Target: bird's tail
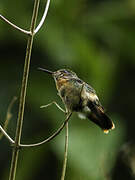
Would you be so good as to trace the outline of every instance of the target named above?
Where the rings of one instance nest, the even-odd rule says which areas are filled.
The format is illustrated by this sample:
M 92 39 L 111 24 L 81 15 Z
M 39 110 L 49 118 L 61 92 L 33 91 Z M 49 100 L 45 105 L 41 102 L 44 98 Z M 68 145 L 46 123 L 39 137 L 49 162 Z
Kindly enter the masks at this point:
M 102 130 L 103 128 L 104 133 L 108 134 L 106 133 L 110 132 L 108 131 L 114 129 L 115 127 L 114 123 L 112 121 L 104 112 L 103 108 L 94 104 L 93 104 L 91 101 L 88 105 L 91 110 L 91 111 L 92 112 L 87 115 L 88 119 L 89 119 L 93 122 L 97 124 Z

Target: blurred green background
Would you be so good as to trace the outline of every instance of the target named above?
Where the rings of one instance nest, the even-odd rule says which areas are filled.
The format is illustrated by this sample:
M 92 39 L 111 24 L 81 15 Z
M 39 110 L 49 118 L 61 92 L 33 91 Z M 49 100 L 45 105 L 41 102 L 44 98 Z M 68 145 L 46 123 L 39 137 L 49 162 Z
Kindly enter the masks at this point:
M 54 81 L 49 75 L 37 70 L 38 66 L 54 71 L 63 68 L 69 68 L 76 72 L 78 76 L 96 89 L 98 95 L 108 114 L 114 122 L 116 126 L 115 130 L 106 135 L 94 124 L 88 120 L 80 120 L 75 113 L 70 120 L 69 125 L 69 141 L 68 162 L 66 176 L 66 180 L 100 180 L 135 179 L 135 120 L 134 116 L 135 110 L 135 13 L 135 0 L 70 0 L 66 1 L 62 0 L 51 1 L 49 12 L 45 24 L 35 37 L 32 54 L 24 121 L 21 141 L 26 144 L 38 142 L 50 136 L 60 125 L 64 120 L 64 114 L 57 109 L 54 105 L 45 109 L 40 109 L 41 105 L 47 104 L 54 100 L 63 106 L 61 101 L 57 94 Z M 26 48 L 27 36 L 15 30 L 4 22 L 0 20 L 0 124 L 4 125 L 4 120 L 8 106 L 14 96 L 19 97 Z M 60 179 L 62 167 L 64 148 L 64 129 L 63 132 L 52 141 L 37 148 L 22 149 L 19 156 L 19 160 L 16 180 L 35 180 L 39 179 L 54 180 Z M 29 29 L 33 5 L 33 1 L 18 1 L 0 0 L 0 13 L 19 26 Z M 4 137 L 0 142 L 0 179 L 4 180 L 8 179 L 12 149 L 7 141 Z M 9 123 L 8 132 L 13 138 L 15 133 L 18 108 L 18 100 L 12 108 L 13 116 Z M 41 0 L 38 21 L 39 22 L 42 16 L 45 5 L 45 1 Z

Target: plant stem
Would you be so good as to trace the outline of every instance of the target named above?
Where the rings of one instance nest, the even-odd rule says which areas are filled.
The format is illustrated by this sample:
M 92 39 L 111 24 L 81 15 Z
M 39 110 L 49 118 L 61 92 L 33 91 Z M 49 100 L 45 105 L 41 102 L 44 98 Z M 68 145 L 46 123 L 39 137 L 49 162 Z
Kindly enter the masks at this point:
M 15 143 L 13 149 L 11 164 L 9 179 L 10 180 L 15 180 L 17 164 L 18 160 L 19 149 L 21 136 L 23 122 L 24 112 L 25 103 L 26 95 L 27 84 L 28 80 L 29 70 L 31 54 L 32 47 L 34 34 L 34 30 L 36 22 L 38 12 L 39 4 L 40 0 L 35 0 L 34 5 L 32 18 L 31 23 L 30 29 L 31 33 L 32 34 L 28 37 L 27 46 L 25 60 L 23 76 L 21 90 L 20 99 L 18 115 L 16 131 L 15 138 Z
M 62 171 L 61 180 L 64 180 L 65 178 L 66 168 L 67 164 L 67 160 L 68 146 L 68 121 L 65 127 L 66 132 L 65 133 L 65 148 L 64 155 L 63 166 Z
M 56 137 L 62 130 L 68 122 L 72 114 L 71 112 L 66 118 L 66 119 L 63 123 L 57 130 L 56 132 L 52 134 L 49 138 L 45 139 L 45 140 L 38 143 L 32 144 L 20 144 L 20 147 L 36 147 L 46 143 L 50 141 Z
M 14 29 L 19 30 L 19 31 L 24 33 L 28 35 L 30 34 L 30 31 L 25 30 L 19 27 L 12 23 L 3 16 L 0 14 L 0 19 L 1 19 L 14 28 Z
M 56 132 L 51 135 L 51 136 L 44 140 L 38 143 L 30 144 L 21 144 L 18 146 L 22 148 L 27 147 L 25 148 L 30 147 L 36 147 L 44 144 L 50 141 L 56 137 L 62 130 L 65 126 L 66 124 L 69 120 L 72 114 L 71 112 L 66 118 L 66 119 L 62 124 L 57 130 L 58 131 L 54 131 Z M 5 136 L 9 141 L 12 145 L 12 147 L 15 143 L 14 140 L 10 137 L 2 127 L 0 124 L 0 131 L 1 131 L 4 136 L 5 134 Z
M 5 128 L 2 128 L 1 124 L 0 126 L 0 130 L 2 134 L 3 135 L 8 139 L 11 144 L 14 144 L 14 140 L 8 135 L 4 129 Z
M 50 3 L 50 0 L 47 0 L 47 1 L 43 15 L 39 24 L 34 31 L 35 35 L 37 33 L 45 21 L 48 11 Z
M 13 105 L 17 98 L 18 97 L 13 97 L 13 98 L 8 107 L 5 120 L 3 129 L 1 125 L 0 128 L 0 130 L 3 132 L 0 132 L 0 141 L 2 138 L 4 134 L 9 140 L 10 138 L 10 143 L 11 141 L 11 139 L 6 132 L 6 130 L 8 126 L 9 122 L 12 117 L 12 115 L 11 110 Z M 13 141 L 12 142 L 13 144 Z

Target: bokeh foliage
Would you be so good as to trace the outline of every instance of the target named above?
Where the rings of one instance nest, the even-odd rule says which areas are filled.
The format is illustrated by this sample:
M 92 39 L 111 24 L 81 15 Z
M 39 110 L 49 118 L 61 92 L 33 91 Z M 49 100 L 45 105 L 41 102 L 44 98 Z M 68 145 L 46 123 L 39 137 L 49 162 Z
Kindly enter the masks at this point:
M 104 135 L 102 131 L 88 120 L 80 120 L 75 113 L 69 122 L 69 143 L 68 164 L 66 178 L 68 180 L 97 180 L 126 178 L 130 179 L 134 178 L 133 169 L 129 164 L 124 163 L 119 167 L 118 160 L 124 145 L 128 142 L 134 143 L 135 136 L 134 129 L 135 123 L 134 119 L 135 85 L 134 81 L 135 73 L 135 4 L 134 0 L 82 0 L 66 1 L 59 0 L 52 1 L 45 24 L 36 36 L 32 53 L 31 65 L 26 103 L 24 123 L 23 127 L 22 142 L 27 143 L 37 142 L 49 136 L 64 121 L 64 115 L 54 106 L 43 109 L 39 109 L 40 105 L 46 104 L 54 100 L 62 105 L 60 98 L 58 97 L 53 79 L 48 75 L 37 70 L 37 67 L 43 67 L 52 70 L 56 70 L 62 68 L 69 68 L 76 72 L 80 78 L 92 85 L 96 90 L 100 98 L 108 113 L 116 125 L 116 129 L 108 135 Z M 25 53 L 26 43 L 27 37 L 13 29 L 5 23 L 0 21 L 0 81 L 0 123 L 3 124 L 8 105 L 13 96 L 19 96 Z M 22 180 L 27 180 L 48 179 L 55 180 L 60 178 L 64 148 L 64 131 L 55 139 L 49 143 L 37 148 L 21 150 L 17 172 L 17 179 Z M 0 13 L 16 24 L 26 29 L 29 27 L 32 11 L 33 1 L 15 1 L 0 0 Z M 8 176 L 11 157 L 11 148 L 4 137 L 0 142 L 0 179 L 5 180 Z M 13 137 L 15 131 L 18 107 L 18 101 L 12 109 L 13 117 L 10 122 L 8 130 L 9 134 Z M 39 21 L 42 15 L 45 4 L 44 0 L 41 0 L 40 9 L 38 20 Z M 127 170 L 123 171 L 124 167 Z

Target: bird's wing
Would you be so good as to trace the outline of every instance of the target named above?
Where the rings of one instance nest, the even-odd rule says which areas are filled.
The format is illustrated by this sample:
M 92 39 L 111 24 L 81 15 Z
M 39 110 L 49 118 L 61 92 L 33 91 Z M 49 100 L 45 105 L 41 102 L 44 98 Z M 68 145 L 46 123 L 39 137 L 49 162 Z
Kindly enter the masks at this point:
M 106 115 L 102 107 L 98 106 L 91 101 L 88 101 L 88 104 L 87 104 L 90 109 L 91 109 L 91 113 L 90 113 L 86 116 L 92 121 L 98 125 L 99 127 L 103 129 L 105 133 L 106 133 L 110 132 L 108 131 L 115 128 L 114 124 L 110 118 Z

